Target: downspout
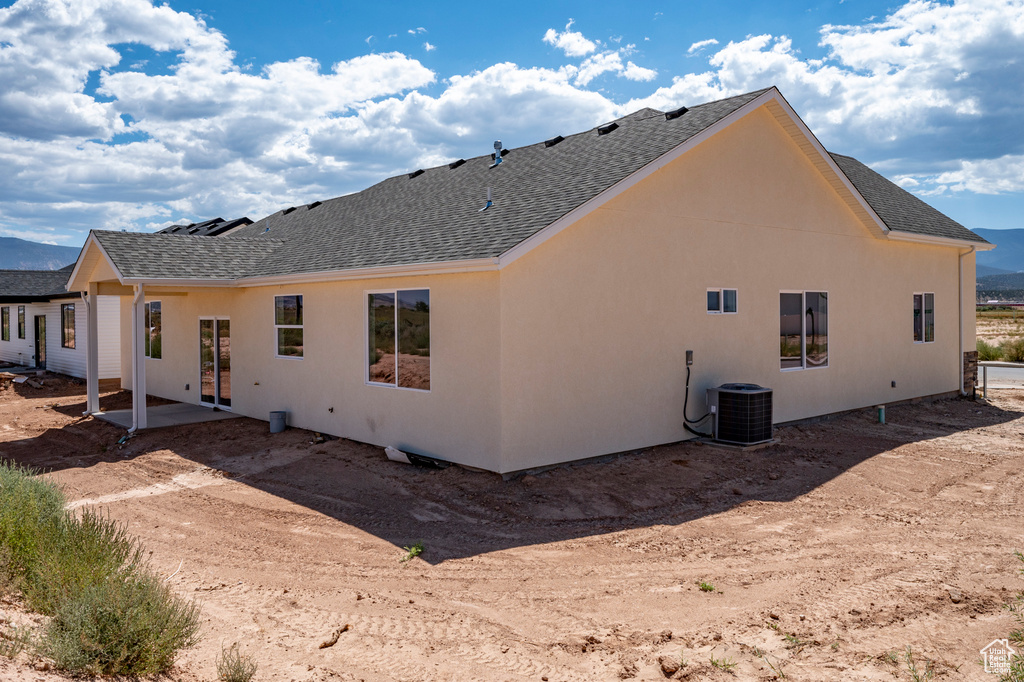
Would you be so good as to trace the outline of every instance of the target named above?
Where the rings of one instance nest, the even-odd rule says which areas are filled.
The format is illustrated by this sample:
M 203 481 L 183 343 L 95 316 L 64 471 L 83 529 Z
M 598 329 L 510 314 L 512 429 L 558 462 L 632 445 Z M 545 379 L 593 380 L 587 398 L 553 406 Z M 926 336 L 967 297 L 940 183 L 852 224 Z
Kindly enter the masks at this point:
M 132 306 L 132 326 L 131 342 L 132 362 L 132 384 L 133 396 L 137 396 L 140 383 L 139 363 L 138 360 L 139 356 L 138 349 L 139 341 L 138 336 L 138 326 L 140 322 L 138 319 L 138 304 L 140 297 L 144 297 L 144 290 L 143 285 L 135 285 Z M 138 413 L 137 402 L 133 397 L 133 426 L 126 432 L 130 435 L 134 434 L 138 428 Z
M 967 392 L 964 386 L 964 347 L 963 341 L 964 321 L 963 270 L 963 258 L 975 252 L 977 247 L 971 246 L 969 250 L 963 253 L 958 253 L 958 296 L 959 306 L 958 323 L 958 349 L 959 347 L 958 359 L 959 393 L 961 397 L 967 396 Z

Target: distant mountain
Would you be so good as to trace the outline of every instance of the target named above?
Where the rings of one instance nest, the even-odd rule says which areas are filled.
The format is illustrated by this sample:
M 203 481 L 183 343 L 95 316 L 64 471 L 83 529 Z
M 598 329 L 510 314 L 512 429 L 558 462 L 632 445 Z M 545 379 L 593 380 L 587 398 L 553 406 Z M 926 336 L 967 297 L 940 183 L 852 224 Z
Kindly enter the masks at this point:
M 0 237 L 0 269 L 35 270 L 56 270 L 75 262 L 80 252 L 80 248 L 43 244 L 15 238 Z
M 1011 272 L 1019 272 L 1024 271 L 1024 229 L 989 229 L 981 228 L 972 230 L 998 247 L 994 250 L 977 253 L 976 263 L 979 267 L 978 276 L 983 277 L 980 266 L 982 265 Z
M 980 280 L 980 278 L 992 275 L 1013 274 L 1012 271 L 980 264 L 976 264 L 976 278 Z

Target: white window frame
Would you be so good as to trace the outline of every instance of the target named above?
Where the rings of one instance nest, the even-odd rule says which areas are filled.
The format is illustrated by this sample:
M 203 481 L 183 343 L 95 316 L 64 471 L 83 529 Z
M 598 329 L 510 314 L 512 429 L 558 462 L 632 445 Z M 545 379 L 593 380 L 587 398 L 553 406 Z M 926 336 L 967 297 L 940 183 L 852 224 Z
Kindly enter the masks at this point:
M 831 347 L 829 350 L 829 356 L 826 364 L 817 366 L 808 366 L 807 361 L 806 338 L 806 314 L 801 314 L 801 367 L 796 367 L 782 368 L 780 363 L 780 372 L 788 372 L 826 369 L 830 367 L 831 363 Z M 802 297 L 801 311 L 806 309 L 806 293 L 822 293 L 829 297 L 829 291 L 825 289 L 805 289 L 803 290 L 780 290 L 778 294 L 800 294 Z
M 399 331 L 397 318 L 398 304 L 398 293 L 402 291 L 418 291 L 425 290 L 431 293 L 431 288 L 427 286 L 374 289 L 363 290 L 363 322 L 364 332 L 363 336 L 364 358 L 364 385 L 420 393 L 430 393 L 433 386 L 433 366 L 431 354 L 431 389 L 425 389 L 406 387 L 398 385 L 398 335 Z M 368 297 L 374 294 L 394 294 L 395 300 L 396 319 L 395 324 L 395 346 L 396 380 L 394 384 L 371 381 L 369 377 L 369 302 Z
M 927 323 L 926 325 L 925 312 L 927 306 L 925 297 L 932 296 L 932 322 L 934 327 L 935 321 L 935 296 L 934 292 L 913 292 L 913 297 L 922 296 L 922 302 L 921 317 L 920 321 L 921 325 L 921 340 L 913 340 L 913 344 L 928 344 L 935 343 L 935 334 L 933 329 L 933 338 L 931 341 L 927 340 L 926 335 Z M 915 335 L 917 331 L 915 328 Z
M 285 294 L 275 294 L 271 302 L 272 306 L 271 313 L 274 323 L 273 340 L 273 354 L 276 359 L 294 360 L 299 361 L 304 360 L 305 348 L 305 343 L 304 324 L 294 325 L 280 325 L 276 323 L 276 299 L 280 297 L 299 297 L 304 312 L 304 294 L 298 293 L 289 293 Z M 303 329 L 303 354 L 299 356 L 279 354 L 278 333 L 279 329 Z
M 719 288 L 709 287 L 711 288 L 707 288 L 706 293 L 717 292 L 718 296 L 719 305 L 717 310 L 707 309 L 708 314 L 738 314 L 738 289 L 729 287 Z M 724 293 L 727 291 L 731 291 L 735 294 L 736 300 L 736 310 L 730 311 L 725 311 Z
M 201 354 L 201 322 L 205 320 L 213 321 L 214 344 L 213 348 L 214 354 L 214 397 L 213 402 L 204 402 L 202 396 L 202 365 L 200 361 L 198 368 L 199 375 L 197 383 L 199 406 L 214 407 L 223 411 L 231 411 L 234 403 L 231 397 L 232 405 L 225 406 L 220 403 L 220 397 L 218 387 L 220 363 L 219 348 L 217 341 L 219 322 L 226 321 L 230 324 L 231 318 L 226 316 L 208 316 L 200 315 L 195 329 L 200 335 L 197 340 L 200 346 Z
M 145 326 L 146 340 L 144 344 L 145 350 L 145 358 L 155 360 L 162 360 L 162 300 L 145 301 L 144 308 L 144 320 L 149 319 L 151 323 Z M 152 357 L 152 332 L 153 328 L 151 324 L 152 320 L 151 315 L 151 306 L 154 302 L 160 304 L 161 322 L 161 330 L 160 334 L 161 344 L 161 356 L 157 358 Z
M 71 350 L 75 350 L 77 345 L 77 311 L 74 303 L 63 303 L 59 305 L 61 326 L 60 332 L 61 336 L 61 348 Z M 67 345 L 68 338 L 65 315 L 68 310 L 71 314 L 71 345 Z

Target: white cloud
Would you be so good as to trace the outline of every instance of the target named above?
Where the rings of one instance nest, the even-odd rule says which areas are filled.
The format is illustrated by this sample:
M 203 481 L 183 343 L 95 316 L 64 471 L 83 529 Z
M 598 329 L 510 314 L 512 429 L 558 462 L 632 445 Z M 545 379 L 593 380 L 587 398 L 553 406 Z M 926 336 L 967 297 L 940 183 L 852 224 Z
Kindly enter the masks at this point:
M 428 52 L 436 50 L 437 48 L 436 46 L 428 42 L 424 42 L 424 49 Z
M 658 75 L 655 70 L 637 66 L 632 61 L 623 64 L 620 51 L 600 53 L 589 57 L 581 63 L 576 74 L 575 84 L 582 87 L 587 85 L 595 78 L 605 73 L 613 73 L 633 81 L 651 81 Z
M 708 58 L 709 70 L 675 77 L 672 84 L 628 103 L 623 109 L 650 106 L 663 108 L 702 102 L 775 84 L 826 146 L 862 157 L 867 162 L 913 158 L 922 164 L 960 156 L 991 157 L 1007 152 L 1024 153 L 1024 137 L 1020 133 L 1019 113 L 1024 107 L 1024 59 L 1024 3 L 1020 0 L 982 0 L 944 4 L 913 0 L 882 20 L 858 26 L 823 26 L 820 44 L 829 50 L 826 59 L 804 60 L 786 36 L 758 35 L 727 44 Z M 994 177 L 989 187 L 1003 187 L 1007 184 Z M 976 187 L 966 181 L 948 187 Z
M 693 43 L 688 49 L 686 54 L 690 55 L 703 51 L 704 48 L 719 44 L 719 41 L 713 38 L 704 40 Z
M 581 57 L 595 51 L 597 47 L 596 43 L 584 37 L 581 32 L 571 30 L 574 20 L 570 18 L 563 32 L 558 32 L 553 29 L 549 28 L 543 37 L 543 41 L 563 51 L 568 57 Z
M 490 152 L 494 138 L 511 147 L 577 131 L 644 106 L 666 109 L 703 102 L 776 84 L 827 147 L 860 157 L 918 194 L 1024 192 L 1024 139 L 1019 130 L 1019 113 L 1024 107 L 1024 0 L 979 0 L 942 4 L 913 0 L 883 19 L 856 26 L 824 26 L 819 35 L 826 57 L 807 60 L 786 36 L 755 35 L 720 46 L 709 38 L 689 48 L 703 71 L 677 74 L 670 85 L 625 103 L 594 90 L 603 75 L 650 83 L 658 72 L 640 65 L 633 43 L 610 51 L 568 26 L 543 37 L 568 58 L 552 69 L 503 62 L 466 74 L 446 74 L 443 81 L 416 59 L 397 52 L 362 55 L 326 66 L 303 56 L 250 69 L 238 64 L 226 37 L 197 17 L 143 0 L 20 0 L 0 12 L 0 231 L 80 244 L 73 231 L 94 227 L 148 229 L 186 220 L 247 215 L 256 219 L 281 207 L 356 191 L 390 174 Z M 140 71 L 126 45 L 142 46 L 163 55 Z M 171 68 L 155 66 L 170 56 Z M 85 84 L 99 81 L 95 94 Z

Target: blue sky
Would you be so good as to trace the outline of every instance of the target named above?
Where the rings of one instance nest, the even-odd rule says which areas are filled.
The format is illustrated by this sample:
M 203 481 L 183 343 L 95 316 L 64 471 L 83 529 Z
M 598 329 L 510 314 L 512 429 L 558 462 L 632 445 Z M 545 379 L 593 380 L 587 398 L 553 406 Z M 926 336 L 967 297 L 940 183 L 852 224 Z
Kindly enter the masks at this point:
M 511 148 L 590 127 L 644 106 L 668 110 L 776 84 L 828 149 L 859 158 L 969 227 L 1024 228 L 1024 0 L 886 3 L 857 1 L 600 4 L 560 2 L 472 3 L 180 0 L 155 5 L 147 0 L 0 0 L 0 235 L 79 246 L 90 229 L 154 230 L 174 223 L 247 215 L 254 220 L 283 207 L 353 192 L 396 173 L 490 152 L 494 138 Z

